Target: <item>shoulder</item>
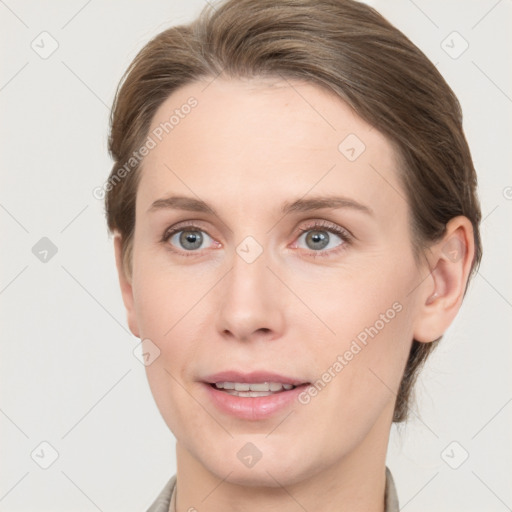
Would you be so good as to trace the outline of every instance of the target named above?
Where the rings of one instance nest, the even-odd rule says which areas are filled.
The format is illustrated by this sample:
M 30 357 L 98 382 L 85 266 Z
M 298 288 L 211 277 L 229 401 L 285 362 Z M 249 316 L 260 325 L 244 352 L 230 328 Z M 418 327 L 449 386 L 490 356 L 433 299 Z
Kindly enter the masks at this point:
M 176 484 L 176 475 L 174 475 L 166 484 L 158 496 L 155 500 L 147 510 L 146 512 L 168 512 L 171 500 L 172 494 Z

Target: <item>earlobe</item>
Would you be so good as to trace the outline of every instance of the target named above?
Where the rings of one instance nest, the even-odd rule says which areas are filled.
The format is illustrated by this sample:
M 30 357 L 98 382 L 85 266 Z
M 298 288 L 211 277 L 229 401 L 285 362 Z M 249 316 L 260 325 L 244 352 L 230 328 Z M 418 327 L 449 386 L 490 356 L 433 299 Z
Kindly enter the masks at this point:
M 114 235 L 114 247 L 116 263 L 120 288 L 124 305 L 126 309 L 128 325 L 130 330 L 134 336 L 139 337 L 139 331 L 137 323 L 134 302 L 133 289 L 131 279 L 126 274 L 123 262 L 122 247 L 122 238 L 120 234 L 116 232 Z
M 419 309 L 414 331 L 414 339 L 420 342 L 431 342 L 442 336 L 452 322 L 461 306 L 470 272 L 475 250 L 472 224 L 465 216 L 459 216 L 450 220 L 447 224 L 445 234 L 442 240 L 431 247 L 429 257 L 430 273 L 419 288 Z

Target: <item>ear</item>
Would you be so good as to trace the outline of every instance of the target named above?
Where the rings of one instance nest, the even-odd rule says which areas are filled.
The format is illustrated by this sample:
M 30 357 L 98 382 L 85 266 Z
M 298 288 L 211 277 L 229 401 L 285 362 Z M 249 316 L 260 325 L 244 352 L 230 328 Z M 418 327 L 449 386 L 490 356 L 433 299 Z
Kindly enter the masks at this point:
M 114 245 L 116 264 L 122 297 L 127 313 L 127 318 L 129 329 L 136 337 L 140 337 L 136 317 L 131 279 L 127 276 L 123 265 L 122 250 L 122 238 L 120 234 L 116 232 L 114 236 Z
M 429 263 L 430 271 L 428 278 L 424 280 L 419 290 L 419 310 L 414 327 L 414 339 L 420 342 L 431 342 L 442 336 L 452 322 L 461 306 L 470 272 L 475 250 L 472 224 L 466 216 L 457 216 L 447 223 L 445 233 L 442 240 L 430 248 L 427 258 Z

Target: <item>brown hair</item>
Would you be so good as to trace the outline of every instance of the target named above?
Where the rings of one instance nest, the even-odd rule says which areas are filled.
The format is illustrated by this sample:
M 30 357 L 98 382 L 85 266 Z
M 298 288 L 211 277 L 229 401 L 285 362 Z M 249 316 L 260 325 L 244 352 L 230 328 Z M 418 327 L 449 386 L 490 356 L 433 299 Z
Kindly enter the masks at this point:
M 455 216 L 464 215 L 472 222 L 474 232 L 475 254 L 466 288 L 480 261 L 482 253 L 479 230 L 481 215 L 476 189 L 477 178 L 462 125 L 462 112 L 457 98 L 436 68 L 412 42 L 371 7 L 353 0 L 228 0 L 204 10 L 192 24 L 169 28 L 152 39 L 137 55 L 123 76 L 117 90 L 111 114 L 109 150 L 115 162 L 106 187 L 105 205 L 109 230 L 120 232 L 123 242 L 123 260 L 127 274 L 131 276 L 131 253 L 135 220 L 135 201 L 140 173 L 140 162 L 134 160 L 127 171 L 126 165 L 134 151 L 143 145 L 155 112 L 171 93 L 188 83 L 221 75 L 230 78 L 273 77 L 307 81 L 333 91 L 361 117 L 385 135 L 394 146 L 400 163 L 398 171 L 411 212 L 411 237 L 417 258 L 431 242 L 437 241 L 443 236 L 447 222 Z M 441 337 L 431 343 L 413 342 L 396 401 L 393 422 L 406 420 L 409 398 L 419 369 Z

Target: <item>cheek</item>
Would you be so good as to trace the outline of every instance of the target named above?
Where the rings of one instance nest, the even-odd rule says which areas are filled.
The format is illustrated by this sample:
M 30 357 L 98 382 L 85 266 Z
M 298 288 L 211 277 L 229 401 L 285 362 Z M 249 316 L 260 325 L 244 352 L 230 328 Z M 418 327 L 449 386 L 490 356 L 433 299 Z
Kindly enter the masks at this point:
M 324 342 L 338 350 L 356 338 L 363 343 L 376 336 L 380 338 L 392 338 L 400 335 L 410 319 L 410 315 L 402 313 L 410 301 L 409 293 L 418 277 L 412 259 L 405 258 L 398 263 L 395 258 L 380 256 L 373 261 L 362 263 L 356 268 L 323 269 L 312 279 L 302 285 L 299 281 L 293 286 L 296 293 L 316 316 L 315 323 L 322 328 Z M 299 314 L 294 320 L 299 324 L 304 323 Z
M 177 419 L 185 410 L 176 406 L 189 398 L 180 385 L 189 378 L 189 362 L 196 357 L 198 349 L 198 338 L 197 331 L 199 323 L 205 317 L 210 317 L 210 313 L 204 311 L 210 301 L 205 295 L 215 282 L 212 275 L 210 280 L 206 275 L 194 279 L 190 278 L 182 271 L 169 267 L 165 268 L 154 263 L 154 259 L 140 251 L 138 261 L 138 267 L 134 268 L 133 289 L 134 303 L 141 339 L 147 339 L 156 345 L 159 355 L 146 369 L 147 378 L 156 403 L 173 432 L 181 424 Z M 193 418 L 188 417 L 187 422 L 193 422 Z
M 401 379 L 412 341 L 413 306 L 411 292 L 418 277 L 411 254 L 398 263 L 394 258 L 379 258 L 379 265 L 367 265 L 363 272 L 352 272 L 348 279 L 346 275 L 326 283 L 321 294 L 309 294 L 309 299 L 313 309 L 320 311 L 319 315 L 332 332 L 324 333 L 321 350 L 315 350 L 315 367 L 317 371 L 319 394 L 323 394 L 325 398 L 348 406 L 348 410 L 358 410 L 360 404 L 375 405 L 369 408 L 376 410 L 395 396 Z M 343 416 L 343 410 L 333 414 Z
M 390 422 L 394 404 L 410 347 L 409 324 L 407 307 L 396 304 L 396 309 L 383 307 L 377 302 L 373 310 L 366 309 L 344 319 L 340 318 L 335 326 L 337 334 L 322 350 L 316 361 L 317 377 L 313 384 L 301 397 L 306 421 L 303 426 L 307 430 L 313 429 L 318 432 L 330 432 L 336 441 L 335 445 L 329 445 L 328 453 L 325 454 L 326 459 L 335 458 L 351 447 L 357 446 L 376 424 L 382 425 L 378 418 L 387 417 Z M 388 323 L 375 316 L 374 312 L 386 314 L 388 310 Z M 383 301 L 384 306 L 388 306 L 387 302 Z M 313 424 L 308 423 L 314 418 Z
M 184 277 L 184 272 L 170 266 L 163 268 L 148 257 L 145 262 L 142 257 L 139 261 L 139 267 L 134 275 L 133 287 L 134 301 L 138 323 L 142 336 L 164 341 L 171 338 L 177 325 L 181 326 L 182 321 L 186 322 L 188 313 L 193 309 L 200 308 L 200 302 L 202 297 L 208 289 L 208 282 L 198 276 L 188 278 Z

